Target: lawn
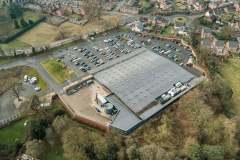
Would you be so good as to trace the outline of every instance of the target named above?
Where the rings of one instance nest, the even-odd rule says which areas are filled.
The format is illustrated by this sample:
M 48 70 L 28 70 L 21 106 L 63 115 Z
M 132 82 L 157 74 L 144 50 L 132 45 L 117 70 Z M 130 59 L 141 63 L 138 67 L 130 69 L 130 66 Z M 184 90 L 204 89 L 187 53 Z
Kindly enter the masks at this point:
M 233 90 L 234 94 L 233 95 L 233 103 L 235 108 L 238 113 L 239 116 L 240 114 L 240 109 L 239 105 L 240 99 L 240 66 L 240 59 L 238 58 L 231 58 L 233 59 L 229 59 L 229 62 L 225 64 L 222 70 L 222 74 L 225 80 L 226 80 Z
M 5 128 L 0 129 L 0 144 L 4 144 L 8 145 L 15 144 L 15 142 L 19 140 L 22 141 L 23 141 L 26 135 L 26 129 L 24 125 L 25 121 L 26 123 L 27 118 L 25 119 L 23 119 L 19 121 L 15 122 L 7 127 Z
M 170 25 L 168 26 L 167 26 L 161 30 L 161 34 L 167 36 L 169 36 L 174 35 L 175 31 L 174 33 L 174 27 Z
M 46 90 L 48 88 L 47 84 L 38 73 L 35 69 L 31 68 L 27 71 L 27 73 L 30 77 L 31 76 L 37 77 L 38 80 L 37 85 L 38 86 L 42 89 L 40 90 Z
M 27 10 L 28 11 L 25 11 L 23 15 L 24 19 L 28 21 L 29 20 L 37 21 L 38 19 L 44 16 L 45 15 L 40 12 Z
M 55 59 L 52 59 L 48 60 L 41 62 L 41 64 L 45 69 L 53 78 L 54 79 L 59 83 L 62 83 L 75 77 L 75 75 L 73 71 L 65 66 L 64 65 L 63 63 L 55 61 L 57 60 Z
M 32 46 L 28 44 L 19 40 L 14 40 L 8 43 L 2 44 L 0 44 L 1 49 L 6 52 L 16 49 L 22 49 L 31 47 Z
M 32 29 L 18 38 L 18 40 L 19 40 L 26 43 L 31 45 L 34 46 L 48 45 L 50 43 L 54 42 L 57 38 L 59 35 L 59 31 L 58 27 L 53 26 L 43 22 Z
M 6 64 L 10 62 L 10 60 L 8 59 L 3 58 L 5 59 L 1 58 L 0 58 L 0 65 Z
M 174 23 L 177 24 L 183 24 L 181 25 L 186 24 L 188 23 L 188 22 L 187 18 L 183 17 L 175 17 L 174 19 Z

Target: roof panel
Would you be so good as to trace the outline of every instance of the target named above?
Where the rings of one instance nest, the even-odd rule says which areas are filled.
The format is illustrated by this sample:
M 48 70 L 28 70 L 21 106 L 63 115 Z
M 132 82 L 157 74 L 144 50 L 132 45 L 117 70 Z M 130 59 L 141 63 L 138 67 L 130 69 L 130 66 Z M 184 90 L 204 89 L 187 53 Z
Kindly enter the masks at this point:
M 159 96 L 173 87 L 173 84 L 179 81 L 185 82 L 194 77 L 192 74 L 187 71 L 171 61 L 165 58 L 146 50 L 146 51 L 131 58 L 127 60 L 99 72 L 94 75 L 96 79 L 107 87 L 123 101 L 133 112 L 137 113 L 144 109 L 146 106 L 152 102 Z

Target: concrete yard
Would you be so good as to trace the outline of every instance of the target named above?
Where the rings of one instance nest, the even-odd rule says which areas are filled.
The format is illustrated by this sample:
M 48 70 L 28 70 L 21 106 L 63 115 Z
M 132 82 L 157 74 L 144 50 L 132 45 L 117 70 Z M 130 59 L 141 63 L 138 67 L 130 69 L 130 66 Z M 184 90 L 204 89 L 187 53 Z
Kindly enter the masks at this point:
M 108 125 L 110 122 L 110 120 L 101 116 L 102 115 L 98 114 L 94 107 L 95 100 L 94 102 L 94 100 L 96 96 L 96 93 L 100 93 L 103 95 L 108 96 L 110 93 L 105 90 L 104 89 L 102 86 L 96 83 L 94 83 L 87 87 L 85 87 L 81 89 L 76 93 L 72 95 L 67 95 L 65 94 L 60 96 L 60 97 L 64 103 L 68 110 L 70 110 L 75 117 L 82 117 L 86 119 L 90 120 L 97 123 L 95 124 L 98 124 L 104 126 L 108 126 Z

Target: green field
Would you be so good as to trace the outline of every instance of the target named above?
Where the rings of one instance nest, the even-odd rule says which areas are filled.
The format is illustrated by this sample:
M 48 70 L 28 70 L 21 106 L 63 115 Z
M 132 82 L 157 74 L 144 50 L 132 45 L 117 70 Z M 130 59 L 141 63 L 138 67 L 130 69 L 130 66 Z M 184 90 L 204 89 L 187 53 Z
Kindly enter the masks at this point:
M 167 26 L 161 30 L 161 34 L 166 36 L 170 36 L 175 34 L 174 29 L 174 27 L 169 25 L 170 26 Z
M 233 95 L 233 103 L 235 108 L 238 113 L 239 116 L 240 114 L 240 109 L 239 105 L 240 99 L 240 59 L 238 58 L 231 58 L 233 59 L 229 59 L 229 62 L 225 64 L 222 70 L 222 74 L 225 80 L 226 80 L 233 90 L 234 94 Z
M 24 125 L 24 123 L 25 123 L 27 119 L 23 119 L 19 121 L 12 124 L 5 128 L 1 129 L 0 130 L 0 144 L 4 144 L 8 145 L 15 144 L 16 141 L 23 141 L 25 137 L 26 133 L 26 129 Z
M 183 17 L 175 17 L 174 19 L 174 23 L 177 24 L 183 24 L 181 25 L 186 24 L 188 23 L 188 22 L 187 18 Z
M 9 63 L 11 61 L 8 59 L 1 59 L 0 57 L 0 65 Z
M 41 64 L 45 69 L 53 78 L 56 82 L 61 83 L 66 82 L 64 81 L 69 80 L 75 77 L 75 76 L 74 72 L 70 69 L 69 70 L 66 66 L 65 67 L 63 63 L 55 61 L 57 60 L 55 59 L 51 59 L 46 61 L 41 62 Z
M 31 47 L 32 46 L 19 40 L 14 40 L 10 42 L 5 44 L 0 44 L 0 48 L 4 51 L 6 52 L 16 49 L 22 49 Z

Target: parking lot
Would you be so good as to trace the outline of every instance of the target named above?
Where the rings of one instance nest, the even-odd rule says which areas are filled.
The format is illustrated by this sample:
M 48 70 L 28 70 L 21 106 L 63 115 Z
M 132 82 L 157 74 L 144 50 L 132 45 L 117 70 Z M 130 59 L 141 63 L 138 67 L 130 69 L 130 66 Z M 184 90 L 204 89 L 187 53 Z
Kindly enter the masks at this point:
M 112 32 L 105 33 L 101 35 L 89 38 L 87 41 L 83 41 L 78 44 L 62 50 L 56 51 L 55 57 L 58 61 L 62 61 L 65 65 L 69 66 L 74 69 L 74 70 L 79 76 L 83 76 L 89 71 L 106 63 L 127 54 L 131 54 L 135 50 L 143 47 L 147 48 L 151 50 L 155 53 L 159 55 L 163 56 L 171 60 L 180 65 L 183 65 L 187 63 L 188 59 L 192 56 L 191 52 L 186 50 L 182 47 L 175 43 L 170 41 L 165 41 L 150 37 L 144 37 L 136 33 L 132 32 L 114 31 L 110 31 Z

